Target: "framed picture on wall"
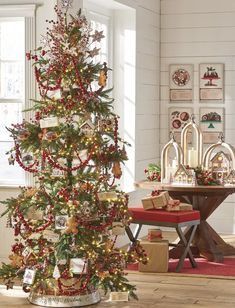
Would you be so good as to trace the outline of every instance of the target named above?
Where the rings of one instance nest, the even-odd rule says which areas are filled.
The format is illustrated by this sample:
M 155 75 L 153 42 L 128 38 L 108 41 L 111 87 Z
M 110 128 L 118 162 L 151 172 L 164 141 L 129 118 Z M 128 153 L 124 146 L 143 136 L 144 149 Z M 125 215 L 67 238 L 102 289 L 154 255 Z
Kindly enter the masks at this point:
M 180 142 L 181 136 L 181 132 L 184 127 L 190 120 L 191 116 L 193 113 L 193 108 L 189 107 L 190 108 L 184 107 L 170 107 L 169 110 L 169 131 L 173 132 L 176 140 L 178 142 Z M 189 139 L 190 141 L 190 137 L 189 135 Z
M 203 142 L 207 144 L 214 143 L 218 141 L 218 137 L 221 132 L 223 133 L 224 131 L 224 108 L 200 108 L 200 127 L 203 133 Z
M 191 64 L 171 64 L 169 67 L 169 74 L 170 74 L 169 78 L 170 82 L 169 81 L 170 91 L 170 101 L 182 101 L 187 102 L 185 101 L 191 102 L 193 98 L 193 65 Z
M 216 64 L 209 63 L 205 64 L 200 64 L 199 66 L 200 90 L 200 99 L 201 101 L 206 100 L 216 100 L 220 101 L 223 100 L 224 84 L 224 64 L 220 63 Z

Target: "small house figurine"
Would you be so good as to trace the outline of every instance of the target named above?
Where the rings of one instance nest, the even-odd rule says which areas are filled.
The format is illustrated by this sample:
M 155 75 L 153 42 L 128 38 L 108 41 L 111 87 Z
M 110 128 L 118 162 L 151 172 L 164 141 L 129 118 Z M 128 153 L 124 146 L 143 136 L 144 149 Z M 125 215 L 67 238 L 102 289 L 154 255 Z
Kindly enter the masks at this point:
M 212 157 L 211 162 L 211 170 L 213 179 L 218 180 L 219 180 L 222 184 L 227 177 L 228 177 L 230 170 L 230 166 L 231 158 L 229 154 L 225 154 L 223 151 L 219 151 L 221 152 L 218 152 Z
M 227 185 L 235 185 L 235 170 L 231 170 L 229 174 L 225 179 L 226 186 Z
M 173 183 L 178 184 L 191 185 L 195 185 L 195 174 L 194 170 L 190 168 L 186 168 L 184 165 L 180 164 L 173 177 Z
M 80 131 L 86 135 L 87 137 L 91 137 L 93 135 L 95 127 L 92 122 L 89 119 L 83 123 L 80 127 Z

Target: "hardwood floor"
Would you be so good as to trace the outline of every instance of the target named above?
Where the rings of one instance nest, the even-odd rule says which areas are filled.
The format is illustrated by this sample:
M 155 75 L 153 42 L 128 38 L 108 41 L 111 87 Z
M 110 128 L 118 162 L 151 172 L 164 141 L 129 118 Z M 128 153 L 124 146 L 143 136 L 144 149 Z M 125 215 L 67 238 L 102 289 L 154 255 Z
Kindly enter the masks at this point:
M 216 308 L 235 308 L 235 297 L 234 293 L 235 285 L 235 279 L 226 279 L 187 277 L 165 274 L 132 274 L 129 275 L 129 280 L 137 286 L 139 301 L 132 300 L 128 302 L 108 302 L 104 300 L 99 305 L 88 306 L 90 307 L 129 308 L 133 307 L 138 308 L 150 308 L 154 307 L 159 308 L 189 308 L 193 307 Z M 0 307 L 5 308 L 25 308 L 36 307 L 30 304 L 25 297 L 27 295 L 16 289 L 8 291 L 2 287 L 0 289 Z
M 108 302 L 104 298 L 100 304 L 86 307 L 115 308 L 129 308 L 133 307 L 138 308 L 150 308 L 154 307 L 159 308 L 194 308 L 198 307 L 209 308 L 235 308 L 235 277 L 222 278 L 200 277 L 171 273 L 163 273 L 147 274 L 135 272 L 131 272 L 128 276 L 130 281 L 137 286 L 139 301 L 132 300 L 128 302 Z M 23 293 L 20 288 L 15 287 L 13 290 L 6 290 L 5 286 L 0 286 L 0 308 L 25 308 L 36 307 L 27 301 L 27 294 Z M 235 244 L 235 236 L 225 236 L 225 240 L 230 242 L 230 244 Z M 173 234 L 166 234 L 172 239 L 176 236 Z

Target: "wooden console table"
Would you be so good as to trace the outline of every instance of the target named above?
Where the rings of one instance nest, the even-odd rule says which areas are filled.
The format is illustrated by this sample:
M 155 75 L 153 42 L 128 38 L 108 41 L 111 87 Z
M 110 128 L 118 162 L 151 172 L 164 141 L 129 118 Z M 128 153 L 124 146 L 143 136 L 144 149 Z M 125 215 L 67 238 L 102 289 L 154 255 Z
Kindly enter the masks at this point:
M 200 224 L 197 229 L 193 242 L 193 247 L 192 251 L 195 256 L 204 256 L 210 261 L 219 262 L 223 262 L 223 256 L 235 255 L 235 248 L 225 242 L 209 224 L 207 221 L 208 218 L 223 201 L 231 194 L 235 193 L 235 185 L 231 186 L 199 186 L 167 185 L 155 182 L 150 182 L 144 181 L 142 182 L 136 183 L 136 187 L 147 189 L 157 189 L 161 191 L 168 191 L 171 197 L 175 199 L 178 199 L 182 202 L 186 202 L 192 204 L 193 208 L 200 211 L 201 219 Z M 189 237 L 191 232 L 190 227 L 186 232 L 186 236 Z M 174 257 L 174 253 L 173 251 L 172 257 Z

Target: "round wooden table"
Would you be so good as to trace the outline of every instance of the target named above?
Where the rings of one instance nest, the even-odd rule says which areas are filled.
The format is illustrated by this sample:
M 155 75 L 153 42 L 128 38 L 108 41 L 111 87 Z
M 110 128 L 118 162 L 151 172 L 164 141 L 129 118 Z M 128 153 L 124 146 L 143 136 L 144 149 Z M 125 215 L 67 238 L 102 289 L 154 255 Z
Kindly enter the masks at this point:
M 208 218 L 223 201 L 231 194 L 235 193 L 235 185 L 229 186 L 199 186 L 167 185 L 156 182 L 143 181 L 136 183 L 136 187 L 147 189 L 157 189 L 161 191 L 168 191 L 171 197 L 178 200 L 192 204 L 194 209 L 200 211 L 201 219 L 200 224 L 197 229 L 193 242 L 193 247 L 192 251 L 195 256 L 204 256 L 210 261 L 219 262 L 223 262 L 224 256 L 235 255 L 235 248 L 225 242 L 211 226 L 207 221 Z M 186 231 L 186 236 L 190 235 L 191 231 L 190 229 Z

